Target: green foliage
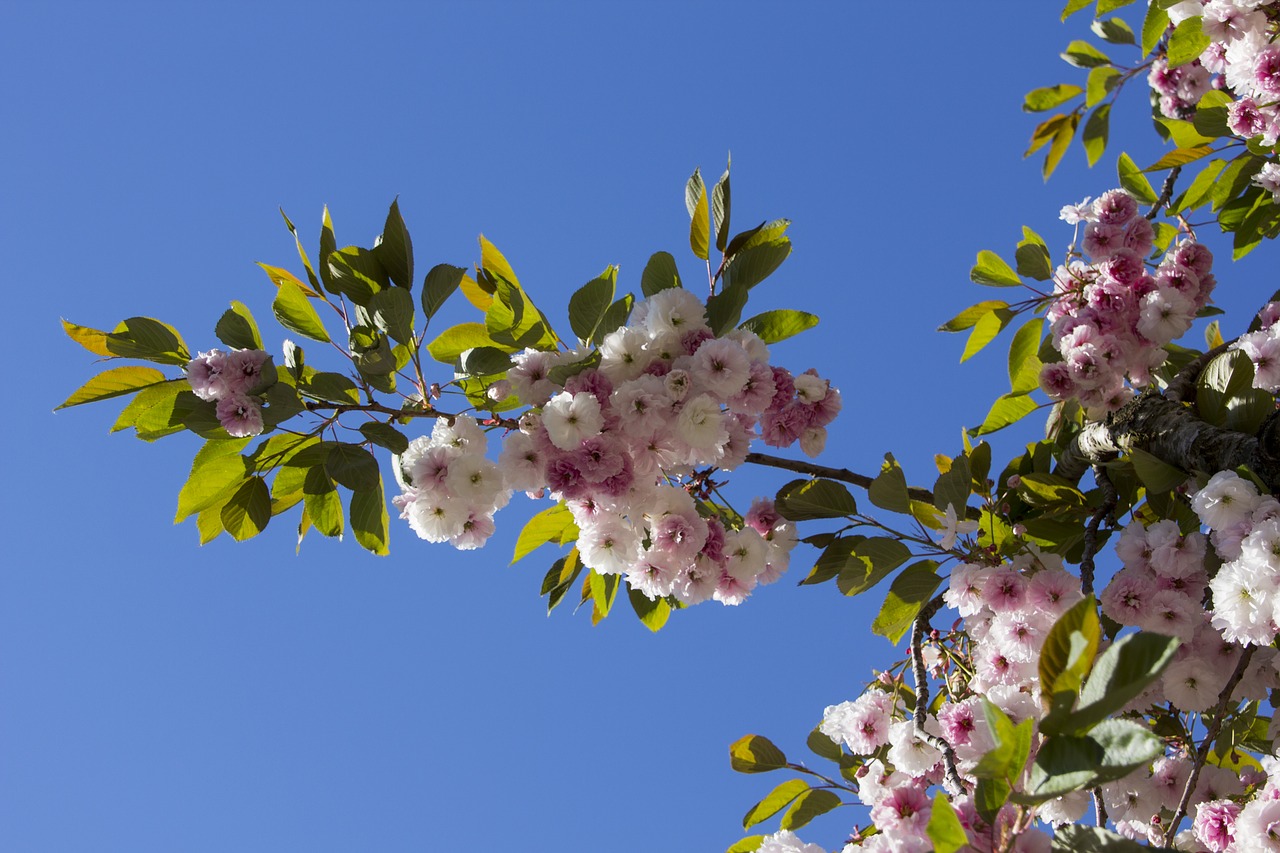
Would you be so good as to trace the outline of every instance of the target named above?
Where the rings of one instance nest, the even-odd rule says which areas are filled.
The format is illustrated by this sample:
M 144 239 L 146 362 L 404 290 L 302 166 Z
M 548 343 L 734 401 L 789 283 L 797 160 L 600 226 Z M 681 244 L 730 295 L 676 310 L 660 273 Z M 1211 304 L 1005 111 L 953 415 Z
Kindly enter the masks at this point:
M 733 743 L 729 749 L 732 769 L 742 773 L 759 773 L 785 768 L 787 764 L 786 755 L 768 739 L 759 735 L 746 735 Z
M 778 511 L 784 518 L 793 521 L 846 517 L 857 513 L 855 500 L 847 488 L 838 482 L 824 479 L 795 480 L 783 486 L 776 495 L 775 504 Z

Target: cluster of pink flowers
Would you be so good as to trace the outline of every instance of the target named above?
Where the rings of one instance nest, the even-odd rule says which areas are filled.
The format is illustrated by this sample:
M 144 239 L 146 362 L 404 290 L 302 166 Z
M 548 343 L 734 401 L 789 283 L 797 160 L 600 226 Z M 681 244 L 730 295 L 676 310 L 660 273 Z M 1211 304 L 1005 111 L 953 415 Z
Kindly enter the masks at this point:
M 486 457 L 487 437 L 473 417 L 460 416 L 451 420 L 437 419 L 430 437 L 418 436 L 399 458 L 395 469 L 404 492 L 392 500 L 418 536 L 431 542 L 448 542 L 462 551 L 480 548 L 494 531 L 494 513 L 508 502 L 511 493 L 497 464 Z
M 1167 357 L 1162 347 L 1188 330 L 1197 312 L 1206 305 L 1216 282 L 1211 270 L 1212 254 L 1202 244 L 1186 239 L 1170 249 L 1154 270 L 1148 270 L 1143 258 L 1153 247 L 1153 226 L 1139 214 L 1135 199 L 1119 188 L 1104 194 L 1092 203 L 1064 209 L 1063 218 L 1072 224 L 1085 223 L 1081 247 L 1087 258 L 1057 268 L 1054 275 L 1055 297 L 1047 312 L 1053 341 L 1063 361 L 1045 364 L 1040 377 L 1041 387 L 1052 399 L 1078 398 L 1092 416 L 1117 409 L 1133 395 L 1125 380 L 1138 387 L 1150 383 L 1152 371 Z
M 1273 43 L 1280 3 L 1264 0 L 1183 0 L 1168 8 L 1171 23 L 1176 25 L 1189 18 L 1200 16 L 1202 29 L 1211 41 L 1198 60 L 1171 70 L 1162 57 L 1154 61 L 1148 82 L 1159 95 L 1160 110 L 1167 118 L 1190 119 L 1201 97 L 1212 88 L 1225 88 L 1235 96 L 1228 108 L 1228 125 L 1233 133 L 1245 139 L 1259 137 L 1264 146 L 1274 145 L 1280 136 L 1280 44 Z
M 1273 394 L 1280 393 L 1280 302 L 1271 302 L 1259 314 L 1261 330 L 1245 334 L 1232 343 L 1231 348 L 1243 351 L 1252 361 L 1254 368 L 1253 387 L 1261 389 Z
M 769 364 L 769 350 L 756 334 L 740 329 L 718 338 L 708 328 L 702 303 L 689 292 L 675 287 L 658 293 L 636 307 L 629 324 L 602 339 L 596 364 L 592 353 L 527 350 L 515 356 L 498 395 L 514 394 L 531 408 L 519 418 L 519 430 L 506 435 L 497 465 L 479 476 L 479 461 L 470 462 L 467 477 L 481 476 L 485 500 L 467 506 L 475 530 L 490 531 L 492 513 L 512 490 L 566 502 L 578 528 L 577 547 L 584 564 L 603 574 L 623 574 L 630 587 L 653 599 L 672 595 L 686 605 L 714 599 L 730 605 L 742 602 L 758 584 L 774 581 L 787 567 L 796 538 L 794 526 L 780 517 L 770 500 L 757 499 L 741 520 L 705 501 L 709 469 L 731 470 L 743 462 L 754 438 L 781 448 L 795 443 L 812 456 L 822 451 L 827 427 L 841 409 L 840 394 L 812 370 L 798 375 Z M 407 487 L 398 504 L 415 531 L 426 539 L 458 543 L 458 532 L 444 520 L 464 515 L 455 502 L 453 463 L 434 437 L 402 463 Z M 461 541 L 474 548 L 478 538 L 469 532 Z M 558 367 L 571 374 L 557 382 Z
M 263 350 L 241 349 L 229 353 L 215 349 L 199 354 L 188 363 L 186 374 L 193 391 L 200 399 L 216 403 L 217 419 L 230 435 L 237 438 L 255 436 L 263 431 L 261 391 L 275 379 L 274 375 L 263 375 L 270 361 L 270 355 Z

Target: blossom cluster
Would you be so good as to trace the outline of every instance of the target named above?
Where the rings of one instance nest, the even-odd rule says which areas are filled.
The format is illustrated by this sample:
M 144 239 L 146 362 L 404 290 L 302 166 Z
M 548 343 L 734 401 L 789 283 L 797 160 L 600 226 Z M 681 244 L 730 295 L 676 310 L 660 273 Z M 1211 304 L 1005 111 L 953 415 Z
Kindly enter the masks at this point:
M 1163 56 L 1154 61 L 1147 80 L 1159 97 L 1159 109 L 1167 118 L 1190 119 L 1201 97 L 1212 88 L 1225 88 L 1235 96 L 1228 108 L 1228 126 L 1235 135 L 1247 139 L 1258 137 L 1263 145 L 1272 147 L 1280 136 L 1280 44 L 1273 43 L 1280 4 L 1269 0 L 1183 0 L 1168 8 L 1171 25 L 1177 25 L 1189 18 L 1200 16 L 1202 30 L 1211 41 L 1199 58 L 1190 63 L 1171 69 Z
M 219 422 L 231 436 L 239 438 L 259 435 L 263 430 L 262 403 L 259 393 L 276 377 L 266 372 L 271 357 L 265 351 L 253 349 L 240 349 L 227 352 L 217 349 L 199 353 L 186 367 L 187 378 L 195 395 L 203 400 L 217 403 L 216 412 Z
M 1253 363 L 1254 369 L 1253 387 L 1261 389 L 1273 394 L 1280 393 L 1280 302 L 1271 302 L 1259 314 L 1260 331 L 1243 334 L 1231 344 L 1231 349 L 1237 349 L 1245 353 Z
M 481 547 L 495 530 L 494 513 L 508 502 L 511 493 L 497 464 L 486 457 L 487 437 L 473 417 L 463 415 L 450 420 L 437 419 L 430 437 L 418 436 L 399 458 L 396 472 L 404 491 L 392 500 L 417 535 L 431 542 L 448 542 L 460 550 L 471 550 Z
M 1072 224 L 1085 223 L 1081 247 L 1086 257 L 1058 267 L 1054 274 L 1054 298 L 1047 311 L 1053 343 L 1063 360 L 1044 365 L 1040 378 L 1041 386 L 1052 399 L 1077 398 L 1094 415 L 1120 408 L 1133 394 L 1126 381 L 1137 387 L 1150 383 L 1153 370 L 1167 357 L 1163 346 L 1187 331 L 1198 311 L 1206 305 L 1217 281 L 1211 272 L 1212 252 L 1194 240 L 1185 240 L 1170 248 L 1152 271 L 1143 260 L 1153 247 L 1154 231 L 1150 222 L 1139 214 L 1135 199 L 1117 188 L 1090 203 L 1064 208 L 1063 218 Z
M 462 538 L 469 548 L 481 543 L 492 529 L 492 513 L 512 490 L 565 502 L 578 528 L 577 547 L 584 564 L 600 573 L 624 575 L 630 587 L 653 599 L 673 596 L 686 605 L 710 599 L 737 605 L 759 584 L 773 581 L 786 569 L 796 538 L 794 526 L 780 517 L 771 501 L 759 499 L 741 519 L 709 502 L 711 469 L 731 470 L 743 463 L 754 438 L 779 448 L 798 443 L 804 452 L 816 456 L 825 444 L 826 428 L 841 410 L 840 394 L 814 371 L 797 374 L 769 364 L 769 349 L 757 335 L 742 329 L 717 337 L 708 327 L 702 302 L 686 290 L 672 287 L 639 304 L 627 325 L 603 337 L 597 354 L 527 350 L 516 355 L 499 391 L 531 406 L 505 438 L 497 464 L 481 471 L 482 445 L 464 440 L 471 460 L 462 479 L 478 479 L 465 501 L 475 531 Z M 401 462 L 407 486 L 397 503 L 415 531 L 424 538 L 458 544 L 455 460 L 433 434 L 431 442 L 417 442 Z

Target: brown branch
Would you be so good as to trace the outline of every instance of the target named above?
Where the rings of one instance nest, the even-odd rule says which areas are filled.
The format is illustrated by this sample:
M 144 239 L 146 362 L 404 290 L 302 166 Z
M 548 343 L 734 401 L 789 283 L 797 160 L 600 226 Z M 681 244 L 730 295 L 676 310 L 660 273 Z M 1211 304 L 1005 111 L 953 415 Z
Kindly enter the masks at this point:
M 1176 833 L 1178 824 L 1185 816 L 1201 770 L 1206 762 L 1209 749 L 1219 734 L 1229 700 L 1235 688 L 1242 678 L 1251 660 L 1255 647 L 1250 646 L 1245 649 L 1238 662 L 1235 669 L 1220 694 L 1204 739 L 1197 751 L 1196 758 L 1179 803 L 1178 808 L 1164 833 L 1162 843 L 1166 844 Z
M 966 790 L 957 769 L 955 751 L 946 739 L 927 733 L 924 727 L 929 699 L 929 689 L 926 670 L 923 659 L 922 648 L 924 634 L 929 627 L 929 621 L 944 603 L 941 595 L 933 599 L 922 608 L 913 622 L 910 644 L 910 650 L 916 693 L 913 720 L 916 735 L 942 753 L 945 770 L 945 787 L 952 796 L 962 795 Z

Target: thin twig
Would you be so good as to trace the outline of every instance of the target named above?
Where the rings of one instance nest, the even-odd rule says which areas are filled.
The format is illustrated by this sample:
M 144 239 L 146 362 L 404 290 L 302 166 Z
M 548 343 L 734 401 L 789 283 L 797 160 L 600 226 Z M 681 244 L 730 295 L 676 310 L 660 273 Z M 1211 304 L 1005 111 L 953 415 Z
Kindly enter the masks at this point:
M 1093 465 L 1092 469 L 1096 481 L 1103 493 L 1103 501 L 1092 515 L 1086 526 L 1083 543 L 1083 554 L 1080 564 L 1080 574 L 1083 594 L 1087 596 L 1092 594 L 1095 568 L 1095 558 L 1098 548 L 1098 532 L 1103 520 L 1110 520 L 1118 501 L 1118 495 L 1103 465 Z
M 1207 759 L 1208 751 L 1219 733 L 1231 695 L 1242 678 L 1251 660 L 1255 647 L 1249 646 L 1243 652 L 1234 671 L 1221 692 L 1205 736 L 1197 752 L 1195 761 L 1179 802 L 1178 808 L 1164 833 L 1162 843 L 1166 844 L 1176 834 L 1178 825 L 1185 815 L 1202 769 Z
M 945 788 L 950 795 L 957 796 L 964 794 L 964 785 L 956 766 L 956 756 L 950 743 L 944 739 L 928 733 L 924 729 L 929 699 L 929 687 L 922 652 L 923 638 L 931 617 L 939 610 L 943 603 L 942 595 L 930 600 L 921 610 L 913 623 L 910 647 L 916 694 L 913 719 L 916 735 L 942 753 L 945 770 Z
M 1181 166 L 1176 166 L 1171 169 L 1164 182 L 1159 196 L 1156 202 L 1145 216 L 1149 220 L 1153 220 L 1162 208 L 1168 204 L 1172 196 L 1174 185 L 1181 171 Z
M 835 468 L 802 461 L 783 458 L 761 453 L 753 452 L 747 455 L 745 462 L 772 467 L 808 475 L 849 483 L 864 489 L 870 488 L 874 478 L 859 474 L 846 468 Z M 935 497 L 931 491 L 922 488 L 909 486 L 907 490 L 909 497 L 913 500 L 935 505 Z M 977 520 L 981 517 L 980 510 L 969 506 L 966 510 L 966 517 Z

